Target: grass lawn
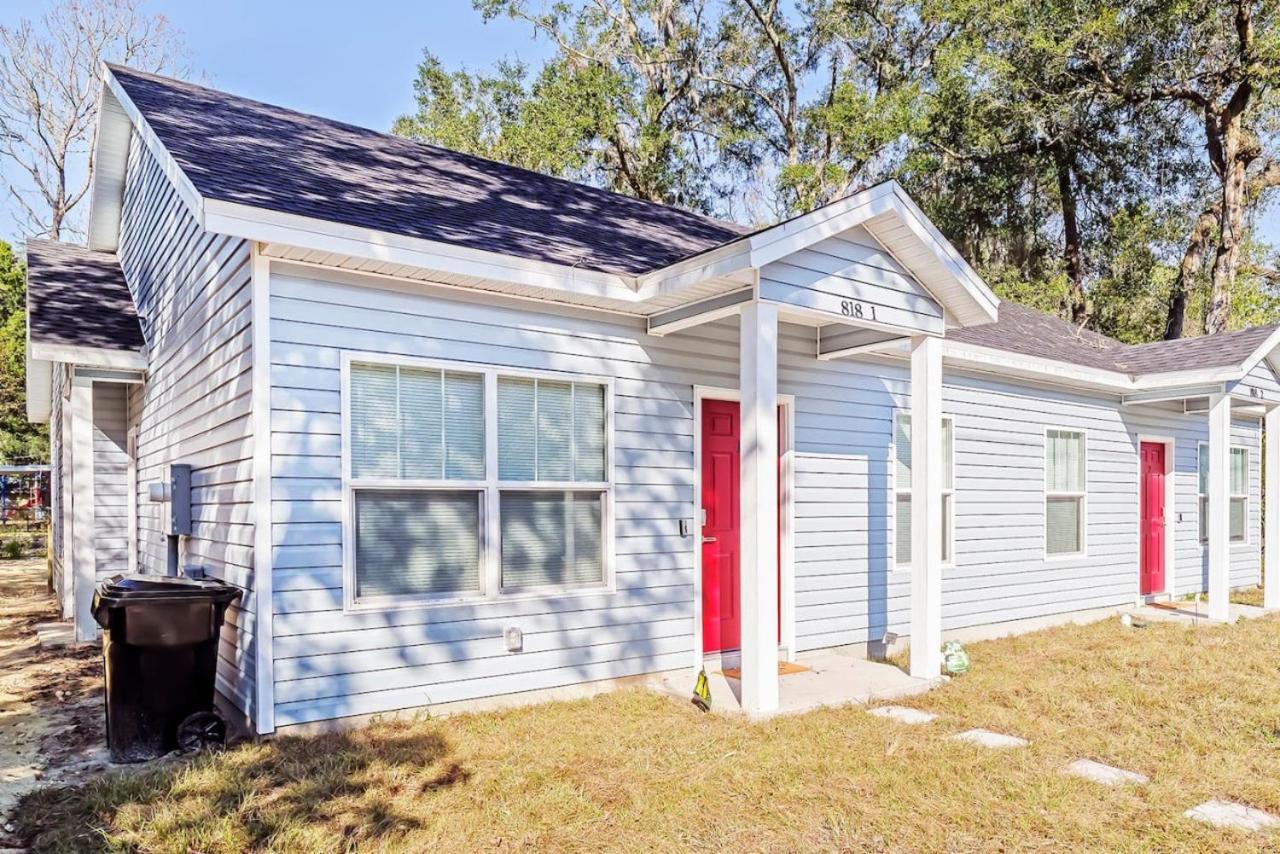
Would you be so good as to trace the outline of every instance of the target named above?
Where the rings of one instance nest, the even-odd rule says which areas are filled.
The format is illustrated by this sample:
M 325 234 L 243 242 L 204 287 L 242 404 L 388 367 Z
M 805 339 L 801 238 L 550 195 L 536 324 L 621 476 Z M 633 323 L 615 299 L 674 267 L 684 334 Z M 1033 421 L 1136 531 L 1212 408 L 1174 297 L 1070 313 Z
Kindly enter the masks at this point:
M 140 774 L 114 775 L 76 789 L 48 790 L 29 797 L 19 812 L 19 834 L 35 849 L 102 848 L 151 851 L 322 850 L 887 850 L 1248 850 L 1280 847 L 1280 832 L 1248 835 L 1203 826 L 1182 817 L 1183 810 L 1217 796 L 1280 812 L 1280 621 L 1268 618 L 1229 626 L 1123 628 L 1116 620 L 973 645 L 974 672 L 910 704 L 941 715 L 932 725 L 909 728 L 850 707 L 753 724 L 634 690 L 587 700 L 443 719 L 389 722 L 348 734 L 272 740 Z M 1062 775 L 1061 767 L 1083 756 L 1149 775 L 1148 786 L 1109 788 Z M 997 752 L 950 740 L 948 735 L 977 725 L 1031 739 L 1029 748 Z
M 1246 588 L 1232 591 L 1230 599 L 1231 603 L 1262 607 L 1264 590 L 1261 586 Z

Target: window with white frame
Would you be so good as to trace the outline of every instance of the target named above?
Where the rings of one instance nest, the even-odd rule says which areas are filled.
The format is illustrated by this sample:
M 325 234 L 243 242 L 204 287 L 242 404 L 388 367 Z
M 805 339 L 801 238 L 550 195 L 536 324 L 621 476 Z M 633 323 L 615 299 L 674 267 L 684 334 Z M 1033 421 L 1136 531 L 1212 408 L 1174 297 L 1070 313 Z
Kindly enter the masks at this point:
M 1229 541 L 1235 543 L 1247 542 L 1249 452 L 1246 447 L 1232 446 L 1230 452 L 1229 477 Z M 1209 475 L 1209 450 L 1207 442 L 1199 444 L 1199 536 L 1202 543 L 1208 541 Z
M 1084 553 L 1086 510 L 1086 441 L 1084 432 L 1049 428 L 1046 432 L 1045 446 L 1045 553 L 1050 556 L 1060 556 Z
M 525 376 L 494 369 L 451 368 L 351 360 L 346 397 L 350 522 L 350 600 L 354 603 L 401 603 L 492 596 L 500 593 L 602 586 L 605 582 L 605 528 L 610 489 L 607 440 L 606 387 L 599 383 Z
M 894 427 L 895 554 L 895 564 L 905 566 L 911 564 L 912 532 L 912 497 L 911 415 L 906 412 L 896 412 Z M 953 560 L 954 503 L 954 421 L 949 415 L 942 418 L 943 443 L 942 527 L 942 563 L 951 564 Z

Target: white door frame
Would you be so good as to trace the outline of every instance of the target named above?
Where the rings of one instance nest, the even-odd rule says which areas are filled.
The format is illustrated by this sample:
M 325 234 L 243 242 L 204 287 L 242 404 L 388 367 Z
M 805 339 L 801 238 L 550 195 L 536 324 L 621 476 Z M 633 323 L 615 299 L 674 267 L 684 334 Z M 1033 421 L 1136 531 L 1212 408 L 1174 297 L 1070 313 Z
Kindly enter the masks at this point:
M 782 501 L 779 516 L 779 536 L 782 567 L 779 589 L 781 608 L 781 643 L 787 661 L 795 660 L 794 505 L 794 454 L 795 396 L 790 394 L 778 394 L 778 404 L 783 410 L 783 434 L 778 437 L 781 461 L 780 486 Z M 701 515 L 702 469 L 702 401 L 707 400 L 740 401 L 738 389 L 694 385 L 694 487 L 691 535 L 694 560 L 694 642 L 693 670 L 696 674 L 714 657 L 704 657 L 702 623 L 703 613 Z
M 1139 433 L 1135 447 L 1136 475 L 1137 539 L 1135 561 L 1135 602 L 1139 604 L 1162 597 L 1171 597 L 1176 589 L 1176 532 L 1177 528 L 1175 495 L 1176 491 L 1176 445 L 1173 436 L 1146 434 Z M 1141 593 L 1142 553 L 1142 514 L 1143 510 L 1142 493 L 1142 476 L 1141 447 L 1143 443 L 1162 444 L 1165 449 L 1165 488 L 1164 492 L 1165 530 L 1165 559 L 1164 590 L 1147 595 Z

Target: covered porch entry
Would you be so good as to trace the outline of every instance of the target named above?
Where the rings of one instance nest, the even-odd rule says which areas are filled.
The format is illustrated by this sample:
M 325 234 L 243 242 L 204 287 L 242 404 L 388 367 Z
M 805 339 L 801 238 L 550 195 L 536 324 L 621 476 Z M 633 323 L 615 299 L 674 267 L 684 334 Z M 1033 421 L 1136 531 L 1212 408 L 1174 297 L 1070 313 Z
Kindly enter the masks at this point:
M 995 319 L 996 299 L 895 186 L 887 185 L 748 239 L 733 259 L 710 259 L 721 277 L 742 263 L 755 281 L 751 286 L 649 315 L 649 334 L 661 337 L 715 321 L 737 320 L 739 337 L 738 388 L 720 396 L 737 398 L 736 480 L 724 471 L 708 473 L 704 459 L 696 466 L 699 496 L 693 533 L 696 571 L 694 673 L 703 668 L 730 701 L 752 715 L 766 715 L 793 707 L 864 700 L 882 690 L 920 690 L 932 683 L 941 670 L 943 503 L 942 339 L 948 327 L 986 323 Z M 911 416 L 911 673 L 830 650 L 801 651 L 795 647 L 792 527 L 787 455 L 796 445 L 788 417 L 790 400 L 779 391 L 779 324 L 811 328 L 813 367 L 830 360 L 857 358 L 887 345 L 903 345 L 910 362 L 909 403 L 899 403 Z M 735 519 L 702 517 L 704 478 L 718 476 L 733 493 L 721 510 L 736 503 Z M 709 642 L 708 621 L 724 612 L 732 614 L 729 633 L 739 638 L 736 661 L 723 641 Z M 724 554 L 737 563 L 736 583 L 707 583 L 706 560 L 719 561 Z M 891 421 L 892 403 L 869 406 L 866 416 Z M 709 454 L 700 405 L 695 448 Z M 780 678 L 779 661 L 807 668 Z M 696 401 L 717 400 L 717 390 L 698 389 Z M 737 608 L 726 608 L 721 594 L 729 589 Z

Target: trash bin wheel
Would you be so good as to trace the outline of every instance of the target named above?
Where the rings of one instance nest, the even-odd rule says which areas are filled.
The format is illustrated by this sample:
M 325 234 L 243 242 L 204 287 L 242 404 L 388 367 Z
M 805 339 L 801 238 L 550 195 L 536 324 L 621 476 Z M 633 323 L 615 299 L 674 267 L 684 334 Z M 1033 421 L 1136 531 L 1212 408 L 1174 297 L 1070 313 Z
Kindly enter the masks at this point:
M 213 711 L 202 711 L 191 714 L 180 723 L 177 732 L 177 743 L 184 752 L 201 752 L 221 749 L 225 746 L 227 731 L 226 724 L 219 714 Z

